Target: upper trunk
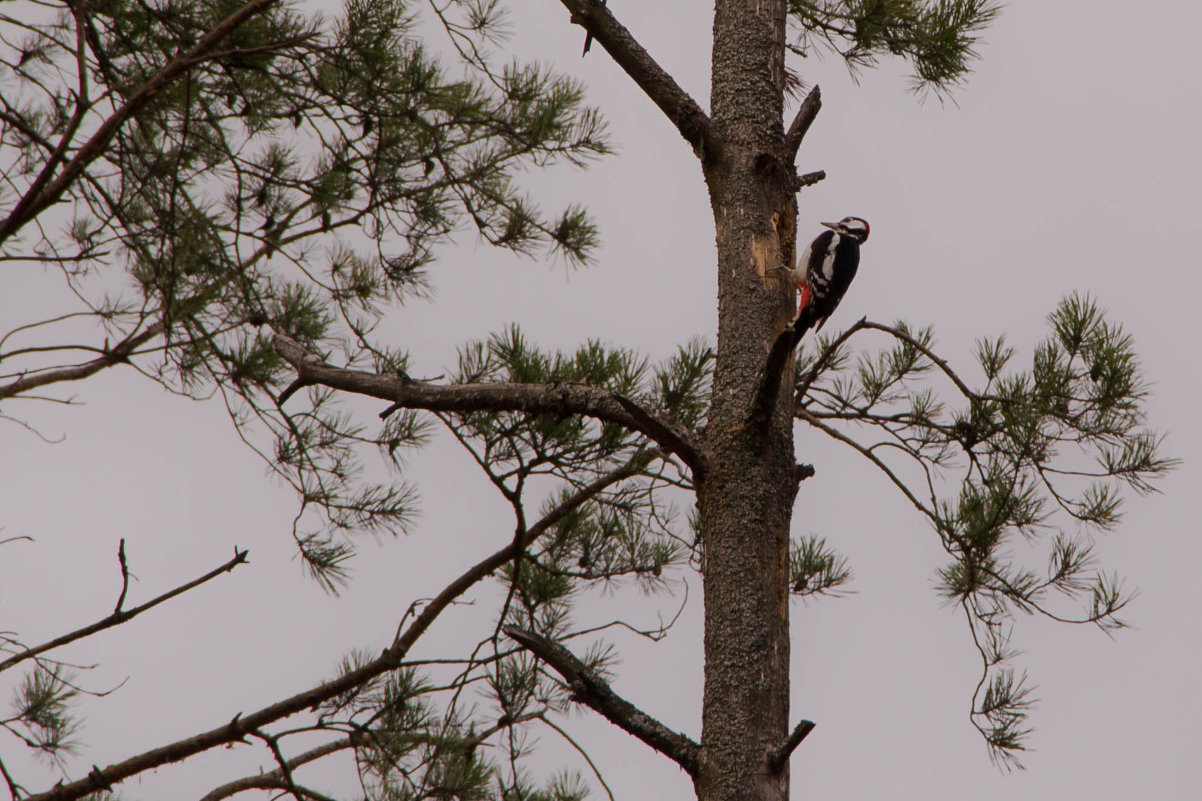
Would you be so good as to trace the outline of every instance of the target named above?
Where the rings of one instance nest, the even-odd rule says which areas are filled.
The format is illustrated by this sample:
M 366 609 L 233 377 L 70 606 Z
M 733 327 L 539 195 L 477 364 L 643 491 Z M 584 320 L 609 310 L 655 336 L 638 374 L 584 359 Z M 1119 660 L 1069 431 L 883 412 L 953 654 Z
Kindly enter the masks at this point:
M 767 428 L 746 427 L 770 345 L 788 319 L 793 295 L 775 268 L 792 256 L 792 193 L 782 190 L 792 166 L 781 162 L 785 7 L 783 0 L 718 0 L 715 13 L 711 107 L 715 150 L 703 155 L 717 235 L 719 303 L 718 350 L 705 446 L 709 468 L 698 489 L 700 530 L 705 552 L 705 678 L 701 766 L 696 785 L 702 801 L 781 801 L 788 797 L 787 770 L 774 777 L 767 767 L 768 755 L 787 737 L 789 660 L 787 562 L 791 509 L 796 487 L 788 391 L 779 393 Z M 790 366 L 782 385 L 793 384 Z

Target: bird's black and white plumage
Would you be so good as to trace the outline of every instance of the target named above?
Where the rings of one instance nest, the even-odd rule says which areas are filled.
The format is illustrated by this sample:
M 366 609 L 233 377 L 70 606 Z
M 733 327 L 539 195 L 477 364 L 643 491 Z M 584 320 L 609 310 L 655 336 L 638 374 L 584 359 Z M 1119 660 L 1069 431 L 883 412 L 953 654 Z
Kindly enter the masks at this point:
M 869 237 L 870 226 L 863 218 L 848 216 L 836 223 L 821 223 L 830 230 L 822 232 L 809 245 L 799 259 L 796 268 L 790 272 L 791 279 L 800 291 L 800 303 L 794 326 L 794 344 L 811 328 L 820 329 L 840 302 L 856 274 L 859 263 L 859 248 Z

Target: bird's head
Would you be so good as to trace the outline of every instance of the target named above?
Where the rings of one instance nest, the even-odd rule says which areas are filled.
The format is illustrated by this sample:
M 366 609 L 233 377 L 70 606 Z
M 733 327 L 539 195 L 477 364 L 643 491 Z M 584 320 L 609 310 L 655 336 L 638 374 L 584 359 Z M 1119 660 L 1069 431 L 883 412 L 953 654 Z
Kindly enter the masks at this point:
M 867 221 L 862 218 L 852 216 L 848 216 L 836 223 L 831 223 L 823 222 L 821 224 L 837 232 L 842 235 L 846 235 L 862 244 L 867 240 L 870 232 L 870 227 Z

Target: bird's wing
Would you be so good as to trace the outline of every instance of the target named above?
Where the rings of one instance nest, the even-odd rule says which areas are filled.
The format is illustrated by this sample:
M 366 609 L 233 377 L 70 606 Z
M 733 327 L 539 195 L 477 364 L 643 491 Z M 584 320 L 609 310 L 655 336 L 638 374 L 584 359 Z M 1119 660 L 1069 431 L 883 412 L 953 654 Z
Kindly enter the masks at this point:
M 797 261 L 795 268 L 790 271 L 790 276 L 793 282 L 798 289 L 803 291 L 806 286 L 807 277 L 814 243 L 811 242 L 806 248 Z
M 804 265 L 806 283 L 812 286 L 817 285 L 825 288 L 830 282 L 833 276 L 836 251 L 840 238 L 834 231 L 828 230 L 817 236 L 806 250 L 799 268 Z

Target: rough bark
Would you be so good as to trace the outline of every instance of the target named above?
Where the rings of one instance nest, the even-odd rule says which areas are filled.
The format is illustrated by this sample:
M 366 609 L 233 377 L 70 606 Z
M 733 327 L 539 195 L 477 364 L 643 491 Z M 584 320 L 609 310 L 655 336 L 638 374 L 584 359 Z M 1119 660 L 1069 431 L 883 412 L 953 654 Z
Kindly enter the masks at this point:
M 772 771 L 770 761 L 788 735 L 789 661 L 787 569 L 788 534 L 795 483 L 792 432 L 785 395 L 775 398 L 767 426 L 748 426 L 770 345 L 789 318 L 792 296 L 776 269 L 792 257 L 792 159 L 784 159 L 783 104 L 784 0 L 718 0 L 715 11 L 711 111 L 713 137 L 720 143 L 722 157 L 703 162 L 716 224 L 719 279 L 719 320 L 717 360 L 705 451 L 709 470 L 699 488 L 700 527 L 704 546 L 705 654 L 702 749 L 696 788 L 701 801 L 782 801 L 788 797 L 788 770 Z

